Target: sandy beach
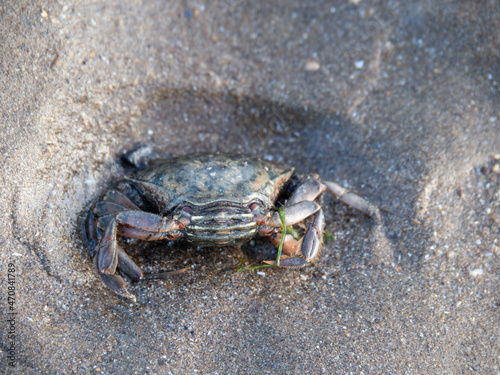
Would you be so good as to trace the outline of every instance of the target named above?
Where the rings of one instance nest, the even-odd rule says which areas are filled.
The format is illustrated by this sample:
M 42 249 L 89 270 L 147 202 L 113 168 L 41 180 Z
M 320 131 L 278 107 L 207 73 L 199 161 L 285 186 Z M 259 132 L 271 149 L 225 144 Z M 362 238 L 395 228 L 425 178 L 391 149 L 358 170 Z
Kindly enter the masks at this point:
M 297 1 L 108 1 L 100 2 L 3 2 L 0 8 L 0 116 L 0 198 L 0 253 L 1 373 L 42 374 L 495 374 L 500 373 L 500 5 L 493 1 Z M 122 153 L 148 144 L 164 157 L 186 155 L 197 152 L 223 152 L 251 154 L 338 182 L 381 207 L 385 236 L 375 237 L 373 220 L 325 195 L 323 206 L 330 238 L 317 261 L 303 268 L 236 272 L 245 253 L 248 267 L 275 256 L 276 251 L 267 239 L 257 239 L 239 248 L 197 248 L 181 242 L 121 240 L 121 244 L 145 272 L 189 268 L 183 275 L 162 281 L 131 284 L 137 304 L 115 295 L 100 282 L 82 235 L 82 224 L 90 204 L 127 172 L 119 161 Z

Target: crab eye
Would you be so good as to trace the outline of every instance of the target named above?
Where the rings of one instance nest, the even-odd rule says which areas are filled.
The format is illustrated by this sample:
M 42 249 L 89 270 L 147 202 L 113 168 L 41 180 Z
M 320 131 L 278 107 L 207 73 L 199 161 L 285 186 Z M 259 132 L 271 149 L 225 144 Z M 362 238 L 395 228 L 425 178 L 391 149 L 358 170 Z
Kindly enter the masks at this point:
M 251 203 L 249 207 L 252 212 L 259 208 L 261 206 L 257 203 Z
M 184 206 L 183 208 L 182 206 L 181 212 L 184 212 L 190 215 L 193 213 L 193 209 L 192 208 L 188 206 Z

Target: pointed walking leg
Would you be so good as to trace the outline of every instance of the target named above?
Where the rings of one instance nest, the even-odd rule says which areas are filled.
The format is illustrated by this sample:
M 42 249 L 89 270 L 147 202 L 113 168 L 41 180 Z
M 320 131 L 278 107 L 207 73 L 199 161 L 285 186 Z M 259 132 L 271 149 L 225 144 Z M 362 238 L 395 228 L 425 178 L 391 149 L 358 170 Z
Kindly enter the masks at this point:
M 385 234 L 382 217 L 379 208 L 367 200 L 352 192 L 336 183 L 329 181 L 321 181 L 326 187 L 328 192 L 345 204 L 346 204 L 368 215 L 374 220 L 374 225 L 372 230 L 375 241 L 374 254 L 376 258 L 372 260 L 375 265 L 383 263 L 389 263 L 393 262 L 393 249 Z
M 343 203 L 352 207 L 370 216 L 377 220 L 381 219 L 380 212 L 377 206 L 376 206 L 367 200 L 356 194 L 336 183 L 329 181 L 322 181 L 326 188 L 329 193 L 338 199 Z
M 109 190 L 103 198 L 103 201 L 114 203 L 119 205 L 130 210 L 136 210 L 141 211 L 141 208 L 140 208 L 125 195 L 121 192 L 117 190 Z

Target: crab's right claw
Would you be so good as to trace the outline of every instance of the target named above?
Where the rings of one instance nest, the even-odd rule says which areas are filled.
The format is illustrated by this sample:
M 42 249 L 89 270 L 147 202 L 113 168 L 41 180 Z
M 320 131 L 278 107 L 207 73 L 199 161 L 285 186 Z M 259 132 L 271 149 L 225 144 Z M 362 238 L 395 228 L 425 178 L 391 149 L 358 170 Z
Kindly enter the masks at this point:
M 108 287 L 114 292 L 119 295 L 127 298 L 136 303 L 136 297 L 128 291 L 126 284 L 122 277 L 116 273 L 112 274 L 106 273 L 99 269 L 99 260 L 97 255 L 94 259 L 94 263 L 98 274 L 104 284 Z
M 106 227 L 104 232 L 96 248 L 96 254 L 94 259 L 94 263 L 96 270 L 104 284 L 108 286 L 114 292 L 135 302 L 137 298 L 128 291 L 126 284 L 122 277 L 116 273 L 117 267 L 127 276 L 134 280 L 140 280 L 143 275 L 142 271 L 120 247 L 117 242 L 116 238 L 117 226 L 116 220 L 112 219 Z
M 127 290 L 126 284 L 122 277 L 118 275 L 111 275 L 102 273 L 98 273 L 103 283 L 111 289 L 112 291 L 121 296 L 129 299 L 136 303 L 136 297 Z

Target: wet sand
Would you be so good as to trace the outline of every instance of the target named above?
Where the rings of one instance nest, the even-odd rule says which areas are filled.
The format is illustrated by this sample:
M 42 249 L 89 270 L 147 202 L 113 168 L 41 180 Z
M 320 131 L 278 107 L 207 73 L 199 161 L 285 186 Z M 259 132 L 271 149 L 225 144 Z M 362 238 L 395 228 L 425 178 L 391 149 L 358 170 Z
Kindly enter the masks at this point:
M 1 331 L 1 372 L 26 374 L 95 373 L 109 374 L 350 373 L 362 374 L 499 373 L 500 235 L 500 98 L 499 94 L 500 6 L 492 2 L 443 1 L 391 2 L 353 0 L 330 2 L 212 2 L 208 3 L 144 1 L 50 4 L 2 4 L 0 91 L 1 134 L 0 227 L 2 278 L 0 289 L 2 321 L 15 311 L 15 369 L 5 357 L 11 345 L 6 324 Z M 126 241 L 121 244 L 146 272 L 189 267 L 184 275 L 163 281 L 130 285 L 137 304 L 113 295 L 97 278 L 80 228 L 90 203 L 126 172 L 118 161 L 123 152 L 148 143 L 165 156 L 211 151 L 250 153 L 337 181 L 377 204 L 383 211 L 385 238 L 374 237 L 371 219 L 325 196 L 326 231 L 334 236 L 315 263 L 302 269 L 235 272 L 245 252 L 247 265 L 256 265 L 275 254 L 270 242 L 258 239 L 240 248 L 199 249 L 182 243 Z M 8 305 L 8 273 L 15 273 L 15 304 Z M 373 259 L 390 248 L 394 255 L 381 264 Z

